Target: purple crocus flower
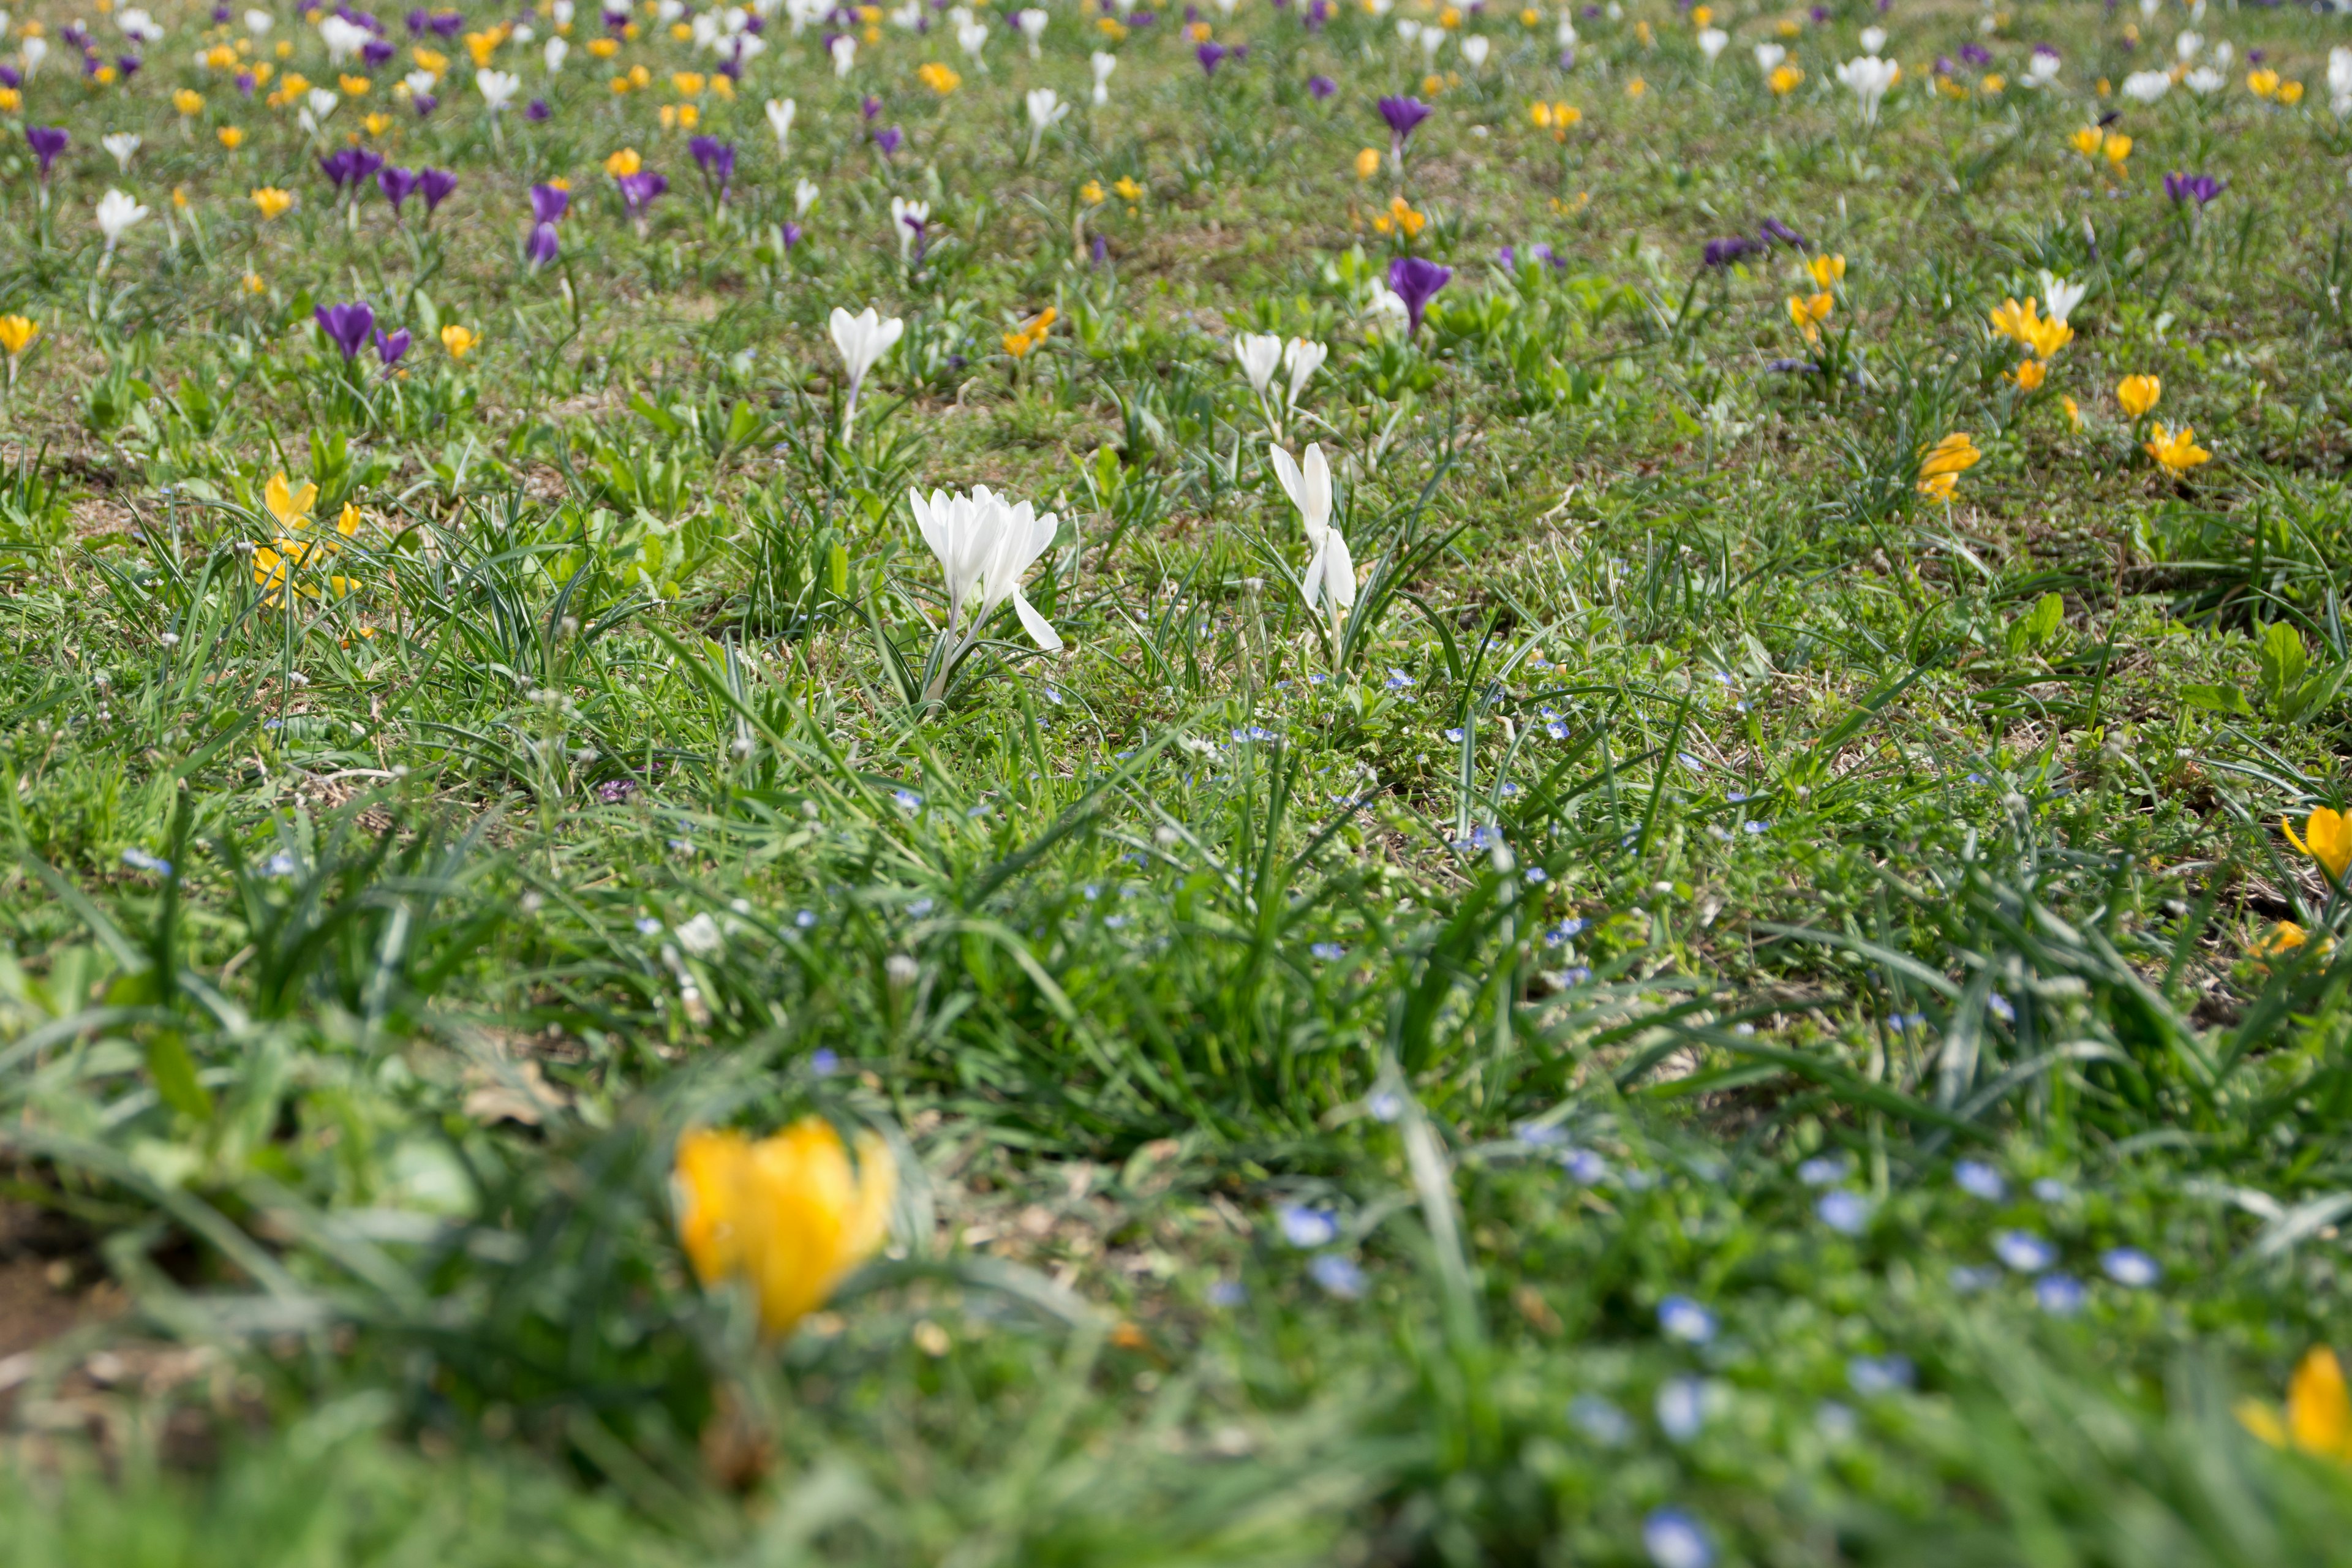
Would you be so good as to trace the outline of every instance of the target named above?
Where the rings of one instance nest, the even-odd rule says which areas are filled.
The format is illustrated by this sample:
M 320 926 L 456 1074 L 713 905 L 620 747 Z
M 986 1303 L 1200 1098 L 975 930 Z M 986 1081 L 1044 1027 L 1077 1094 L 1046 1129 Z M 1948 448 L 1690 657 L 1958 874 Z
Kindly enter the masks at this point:
M 401 329 L 388 334 L 379 329 L 373 334 L 374 347 L 384 369 L 388 374 L 412 345 L 412 334 L 407 329 Z
M 1763 247 L 1743 236 L 1706 240 L 1703 252 L 1703 265 L 1709 268 L 1720 269 L 1727 267 L 1742 257 Z
M 247 100 L 251 98 L 257 85 L 253 74 L 249 71 L 241 71 L 234 80 L 234 86 L 240 95 Z
M 1303 16 L 1303 25 L 1309 33 L 1318 32 L 1328 23 L 1332 13 L 1327 0 L 1310 0 Z
M 1990 52 L 1979 45 L 1972 42 L 1962 45 L 1958 53 L 1962 62 L 1972 67 L 1982 67 L 1991 63 L 1992 58 Z
M 0 63 L 0 86 L 5 86 L 12 89 L 20 89 L 22 85 L 22 77 L 16 68 Z
M 1378 113 L 1391 130 L 1393 142 L 1401 147 L 1417 127 L 1433 113 L 1432 107 L 1412 98 L 1390 96 L 1381 98 L 1377 102 Z
M 698 136 L 689 140 L 689 152 L 702 173 L 707 184 L 713 187 L 718 200 L 724 203 L 730 190 L 736 162 L 737 151 L 734 145 L 708 136 Z
M 1810 242 L 1802 236 L 1777 218 L 1767 216 L 1759 226 L 1764 248 L 1776 242 L 1798 249 L 1810 249 Z
M 570 190 L 551 184 L 534 184 L 530 192 L 534 223 L 549 226 L 559 221 L 568 213 L 571 197 Z
M 437 97 L 431 94 L 416 94 L 412 97 L 411 103 L 421 119 L 429 115 L 437 105 Z
M 797 245 L 803 237 L 803 228 L 798 223 L 787 220 L 779 226 L 778 233 L 784 249 L 788 251 Z
M 66 43 L 76 49 L 88 50 L 91 43 L 91 38 L 86 28 L 79 22 L 68 22 L 60 28 L 59 37 Z
M 433 16 L 428 22 L 429 29 L 444 39 L 454 37 L 464 26 L 464 18 L 460 14 L 454 12 L 445 12 Z
M 875 95 L 867 94 L 861 100 L 861 110 L 864 119 L 870 121 L 877 118 L 884 107 L 882 100 Z
M 1496 254 L 1497 264 L 1507 272 L 1515 271 L 1517 267 L 1516 252 L 1514 247 L 1508 245 L 1498 247 Z
M 44 185 L 49 180 L 55 160 L 67 149 L 70 140 L 69 134 L 64 128 L 29 125 L 25 130 L 26 141 L 38 160 L 39 177 Z
M 902 143 L 903 134 L 899 127 L 896 125 L 876 131 L 873 134 L 873 140 L 886 157 L 893 156 Z
M 2184 205 L 2193 197 L 2200 210 L 2221 194 L 2225 184 L 2203 174 L 2190 175 L 2176 171 L 2165 174 L 2163 184 L 2167 195 L 2177 205 Z
M 1318 100 L 1328 99 L 1337 91 L 1337 84 L 1333 79 L 1318 74 L 1308 78 L 1307 88 L 1311 97 Z
M 412 37 L 421 37 L 426 30 L 428 23 L 428 13 L 420 7 L 408 10 L 404 18 L 405 24 Z
M 136 55 L 122 55 L 117 57 L 115 63 L 121 79 L 127 82 L 137 73 L 143 64 L 142 58 Z
M 530 270 L 534 272 L 554 261 L 559 254 L 559 240 L 557 228 L 552 221 L 541 220 L 531 230 L 526 247 L 526 258 Z
M 1406 304 L 1411 330 L 1417 332 L 1429 300 L 1450 281 L 1453 273 L 1451 268 L 1418 257 L 1399 257 L 1391 261 L 1389 275 L 1389 287 Z
M 231 9 L 226 4 L 214 5 L 211 13 L 212 20 L 215 25 L 226 26 L 231 21 Z
M 418 178 L 420 194 L 425 201 L 428 216 L 455 191 L 459 181 L 454 173 L 427 167 L 420 171 Z
M 346 362 L 352 361 L 368 342 L 374 328 L 375 319 L 372 308 L 363 301 L 332 306 L 319 306 L 314 309 L 314 317 L 320 328 L 341 351 Z
M 408 168 L 394 166 L 382 169 L 376 175 L 377 185 L 398 215 L 407 198 L 417 190 L 419 177 L 415 172 Z
M 667 190 L 669 184 L 664 175 L 651 171 L 641 172 L 617 177 L 615 183 L 629 212 L 642 222 L 645 209 L 651 202 Z
M 371 38 L 362 45 L 360 52 L 362 61 L 371 68 L 379 68 L 393 59 L 397 52 L 396 47 L 387 40 L 381 38 Z
M 1229 53 L 1225 47 L 1213 41 L 1207 41 L 1199 45 L 1195 52 L 1198 60 L 1206 76 L 1213 78 L 1218 67 L 1227 57 Z

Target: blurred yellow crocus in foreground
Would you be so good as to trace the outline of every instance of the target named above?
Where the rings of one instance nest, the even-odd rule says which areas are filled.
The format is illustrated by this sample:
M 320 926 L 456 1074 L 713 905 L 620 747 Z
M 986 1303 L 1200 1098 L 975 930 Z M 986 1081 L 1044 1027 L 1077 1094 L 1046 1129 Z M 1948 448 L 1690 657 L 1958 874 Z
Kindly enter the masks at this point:
M 2297 837 L 2290 820 L 2283 816 L 2280 822 L 2288 840 L 2300 852 L 2314 859 L 2326 871 L 2331 881 L 2342 882 L 2347 867 L 2352 865 L 2352 815 L 2341 814 L 2330 808 L 2319 807 L 2308 814 L 2303 837 Z
M 869 1131 L 856 1137 L 855 1159 L 832 1123 L 813 1116 L 757 1142 L 733 1131 L 690 1130 L 678 1141 L 673 1180 L 680 1239 L 698 1277 L 708 1289 L 739 1278 L 751 1285 L 758 1302 L 762 1331 L 770 1338 L 781 1336 L 827 1300 L 845 1277 L 881 1247 L 896 1191 L 896 1165 L 883 1139 Z
M 2344 1462 L 2352 1460 L 2352 1403 L 2340 1363 L 2332 1350 L 2321 1346 L 2307 1352 L 2290 1378 L 2284 1414 L 2259 1401 L 2248 1399 L 2235 1406 L 2240 1422 L 2260 1439 L 2280 1448 L 2291 1446 L 2303 1452 Z

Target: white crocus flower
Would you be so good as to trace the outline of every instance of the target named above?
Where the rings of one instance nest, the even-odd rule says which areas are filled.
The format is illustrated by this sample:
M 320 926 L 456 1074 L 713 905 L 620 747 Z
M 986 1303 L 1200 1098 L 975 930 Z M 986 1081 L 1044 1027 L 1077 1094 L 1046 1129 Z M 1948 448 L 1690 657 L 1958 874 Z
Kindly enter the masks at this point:
M 1755 45 L 1754 55 L 1759 74 L 1769 77 L 1787 58 L 1786 48 L 1780 45 L 1767 42 Z
M 2185 62 L 2194 58 L 2202 47 L 2203 40 L 2200 35 L 2192 30 L 2184 30 L 2176 37 L 2176 53 L 2179 60 Z
M 804 176 L 797 180 L 794 188 L 794 216 L 796 220 L 804 216 L 816 203 L 821 194 L 820 187 L 813 181 Z
M 274 18 L 271 13 L 258 8 L 248 8 L 244 14 L 243 19 L 249 32 L 256 37 L 266 36 L 271 29 L 274 24 Z
M 1873 56 L 1864 56 L 1850 60 L 1837 68 L 1837 78 L 1857 95 L 1865 125 L 1874 124 L 1884 95 L 1900 79 L 1901 68 L 1897 63 Z
M 1409 44 L 1417 40 L 1420 35 L 1422 25 L 1418 20 L 1408 17 L 1400 19 L 1395 27 L 1401 39 Z
M 570 49 L 569 42 L 562 37 L 550 37 L 543 48 L 543 58 L 546 70 L 551 76 L 560 73 Z
M 957 28 L 957 37 L 959 44 L 971 58 L 976 68 L 985 69 L 982 53 L 989 39 L 989 29 L 986 25 L 974 20 L 962 23 Z
M 2062 68 L 2062 58 L 2053 50 L 2037 49 L 2030 58 L 2023 84 L 2030 87 L 2039 88 L 2053 84 Z
M 134 6 L 122 11 L 117 18 L 117 26 L 126 37 L 142 45 L 161 43 L 166 32 L 146 9 Z M 5 25 L 0 25 L 0 31 L 5 31 Z
M 2230 67 L 2234 57 L 2234 47 L 2227 41 L 2222 41 L 2213 45 L 2212 60 L 2216 68 L 2226 72 Z
M 1234 351 L 1255 395 L 1263 399 L 1266 395 L 1282 356 L 1284 341 L 1276 334 L 1238 333 L 1234 339 Z
M 368 29 L 338 15 L 329 15 L 319 23 L 319 32 L 327 47 L 331 66 L 341 67 L 374 37 Z
M 2171 79 L 2166 71 L 2147 70 L 2128 74 L 2119 89 L 2126 98 L 2142 104 L 2152 104 L 2163 97 L 2171 85 Z
M 553 0 L 551 14 L 552 19 L 558 26 L 568 26 L 572 25 L 576 14 L 574 0 Z
M 1864 53 L 1875 56 L 1881 52 L 1887 39 L 1888 35 L 1884 27 L 1873 26 L 1863 28 L 1857 37 Z
M 149 209 L 122 190 L 110 187 L 96 205 L 95 218 L 104 238 L 106 253 L 110 255 L 129 229 L 149 215 Z
M 789 139 L 797 110 L 796 100 L 772 100 L 766 101 L 764 113 L 778 143 L 780 157 L 787 155 L 789 148 Z
M 48 51 L 49 47 L 46 39 L 40 37 L 27 37 L 21 41 L 20 55 L 23 64 L 23 74 L 28 79 L 33 76 Z
M 1701 29 L 1696 35 L 1696 40 L 1709 68 L 1728 45 L 1730 36 L 1722 29 L 1711 26 Z
M 1331 523 L 1333 491 L 1329 468 L 1318 444 L 1308 445 L 1302 464 L 1279 447 L 1269 447 L 1269 457 L 1280 485 L 1300 514 L 1310 553 L 1309 563 L 1300 580 L 1300 589 L 1309 609 L 1323 608 L 1331 617 L 1334 632 L 1355 600 L 1356 587 L 1353 562 L 1342 532 Z
M 1580 40 L 1572 19 L 1563 12 L 1556 26 L 1555 39 L 1557 46 L 1563 50 L 1571 49 Z
M 1026 42 L 1029 56 L 1033 60 L 1041 58 L 1040 41 L 1049 21 L 1049 13 L 1041 8 L 1030 7 L 1015 13 L 1015 24 Z
M 2088 293 L 2090 286 L 2058 277 L 2044 268 L 2038 275 L 2042 299 L 2049 320 L 2061 325 L 2067 324 L 2072 311 Z
M 1091 100 L 1096 107 L 1105 106 L 1109 102 L 1107 82 L 1117 68 L 1118 60 L 1116 56 L 1098 50 L 1091 54 L 1089 62 L 1093 76 Z
M 929 208 L 928 202 L 911 201 L 894 195 L 890 203 L 892 227 L 898 238 L 902 264 L 912 264 L 916 241 L 929 221 Z
M 844 361 L 849 383 L 844 415 L 844 438 L 850 429 L 864 379 L 876 363 L 895 345 L 904 331 L 904 321 L 897 317 L 882 318 L 875 308 L 870 306 L 856 317 L 836 306 L 830 317 L 831 335 Z
M 1424 52 L 1426 65 L 1433 68 L 1438 55 L 1448 41 L 1448 35 L 1439 26 L 1425 26 L 1423 30 L 1419 40 Z
M 1031 126 L 1028 158 L 1034 161 L 1046 131 L 1069 113 L 1069 105 L 1062 102 L 1055 89 L 1047 86 L 1031 89 L 1024 96 L 1026 110 Z
M 1490 40 L 1485 37 L 1475 35 L 1463 39 L 1460 46 L 1460 51 L 1466 65 L 1475 70 L 1482 67 L 1488 57 L 1491 47 Z
M 2220 70 L 2209 66 L 2201 66 L 2185 74 L 2182 84 L 2200 96 L 2209 96 L 2226 87 L 2228 79 Z
M 835 36 L 830 46 L 830 51 L 836 79 L 845 79 L 854 68 L 856 47 L 856 38 L 846 33 Z
M 2338 46 L 2330 50 L 2326 79 L 2330 94 L 2332 110 L 2339 117 L 2352 116 L 2352 47 Z
M 1024 630 L 1044 651 L 1057 652 L 1065 646 L 1058 634 L 1026 598 L 1021 584 L 1030 567 L 1050 548 L 1060 526 L 1056 514 L 1037 515 L 1029 501 L 1013 506 L 982 485 L 966 496 L 934 490 L 927 500 L 918 491 L 909 491 L 910 506 L 921 536 L 941 565 L 949 597 L 949 621 L 936 648 L 924 700 L 940 699 L 953 671 L 999 608 L 1010 601 Z
M 402 84 L 413 97 L 425 95 L 432 92 L 436 84 L 436 79 L 431 72 L 420 68 L 409 72 L 402 78 Z
M 511 29 L 508 35 L 508 40 L 520 47 L 527 46 L 536 38 L 535 29 L 527 23 L 517 22 L 511 26 Z
M 1329 350 L 1321 342 L 1301 338 L 1292 338 L 1286 346 L 1284 358 L 1288 376 L 1287 403 L 1294 407 L 1303 389 L 1315 372 L 1326 362 Z
M 107 135 L 101 139 L 101 146 L 115 158 L 121 171 L 127 173 L 132 160 L 142 144 L 142 138 L 135 133 L 117 132 Z
M 521 83 L 520 77 L 513 73 L 486 68 L 478 71 L 475 76 L 475 83 L 492 113 L 505 110 L 520 89 Z
M 1377 286 L 1366 306 L 1366 313 L 1370 317 L 1374 331 L 1408 331 L 1411 323 L 1410 309 L 1401 296 L 1384 285 Z

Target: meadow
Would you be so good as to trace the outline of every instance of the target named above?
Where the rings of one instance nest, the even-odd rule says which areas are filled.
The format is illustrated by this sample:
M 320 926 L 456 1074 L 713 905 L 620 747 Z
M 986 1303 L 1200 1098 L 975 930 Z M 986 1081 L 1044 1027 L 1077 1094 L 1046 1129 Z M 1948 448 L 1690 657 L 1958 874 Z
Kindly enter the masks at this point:
M 0 1565 L 580 1564 L 2260 1564 L 2352 1563 L 2352 1405 L 2341 1366 L 2352 1155 L 2348 573 L 2352 573 L 2352 29 L 2326 7 L 1991 0 L 1444 5 L 1432 0 L 1061 0 L 1035 8 L 614 0 L 393 14 L 96 3 L 0 15 Z

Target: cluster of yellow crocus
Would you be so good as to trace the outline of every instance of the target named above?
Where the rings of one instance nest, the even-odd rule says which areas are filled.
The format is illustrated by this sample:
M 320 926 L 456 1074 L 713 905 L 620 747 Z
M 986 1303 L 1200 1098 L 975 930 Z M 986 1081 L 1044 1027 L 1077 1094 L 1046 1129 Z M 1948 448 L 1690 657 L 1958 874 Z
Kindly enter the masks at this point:
M 439 340 L 453 360 L 461 360 L 483 342 L 480 334 L 462 325 L 449 324 L 440 328 Z
M 1018 331 L 1003 335 L 1003 342 L 1005 351 L 1016 360 L 1025 357 L 1026 353 L 1045 342 L 1058 316 L 1057 308 L 1048 305 L 1040 312 L 1024 322 Z
M 2134 144 L 2131 136 L 2088 124 L 2077 130 L 2070 138 L 2072 148 L 2087 160 L 2104 159 L 2112 172 L 2119 175 Z
M 2246 83 L 2249 90 L 2259 99 L 2291 107 L 2300 102 L 2304 93 L 2303 83 L 2290 79 L 2284 79 L 2276 70 L 2264 67 L 2250 71 Z
M 271 545 L 256 547 L 253 562 L 256 584 L 267 591 L 266 604 L 277 605 L 294 572 L 315 555 L 325 559 L 340 552 L 342 540 L 355 535 L 362 518 L 355 506 L 346 502 L 336 523 L 336 537 L 310 538 L 310 513 L 318 496 L 318 487 L 311 481 L 294 490 L 283 471 L 273 475 L 265 487 L 264 504 L 279 530 Z M 335 574 L 327 579 L 329 588 L 341 596 L 360 587 L 358 580 Z M 316 597 L 320 590 L 308 584 L 297 584 L 296 592 Z
M 1983 454 L 1967 432 L 1949 433 L 1927 452 L 1921 462 L 1916 489 L 1922 494 L 1948 503 L 1955 496 L 1958 475 L 1981 461 Z
M 1834 299 L 1831 292 L 1824 289 L 1808 296 L 1792 295 L 1788 298 L 1787 306 L 1791 321 L 1801 331 L 1809 344 L 1818 343 L 1821 336 L 1820 324 L 1829 318 L 1834 308 Z
M 2038 301 L 2030 297 L 2022 303 L 2009 298 L 1989 313 L 1994 331 L 2015 341 L 2027 351 L 2027 357 L 2011 374 L 2011 378 L 2024 391 L 2037 390 L 2045 381 L 2050 358 L 2073 341 L 2074 333 L 2067 323 L 2040 317 Z
M 2211 453 L 2195 443 L 2193 426 L 2184 426 L 2176 430 L 2156 421 L 2142 449 L 2168 474 L 2176 478 L 2211 460 Z M 2116 401 L 2126 416 L 2136 421 L 2147 416 L 2159 400 L 2162 390 L 2160 379 L 2153 375 L 2138 374 L 2124 377 L 2116 386 Z
M 1556 142 L 1564 143 L 1570 129 L 1581 122 L 1582 115 L 1579 108 L 1564 101 L 1547 102 L 1538 100 L 1530 103 L 1530 119 L 1538 128 L 1549 130 Z
M 1402 195 L 1392 197 L 1387 211 L 1376 216 L 1371 222 L 1375 231 L 1382 235 L 1398 234 L 1409 240 L 1418 237 L 1427 223 L 1427 215 L 1414 210 Z
M 878 1250 L 886 1236 L 897 1180 L 896 1166 L 882 1138 L 869 1131 L 857 1136 L 855 1158 L 833 1124 L 813 1116 L 757 1142 L 733 1131 L 691 1130 L 679 1140 L 672 1181 L 681 1242 L 697 1276 L 707 1289 L 740 1279 L 753 1289 L 765 1334 L 779 1337 L 824 1303 L 850 1271 Z

